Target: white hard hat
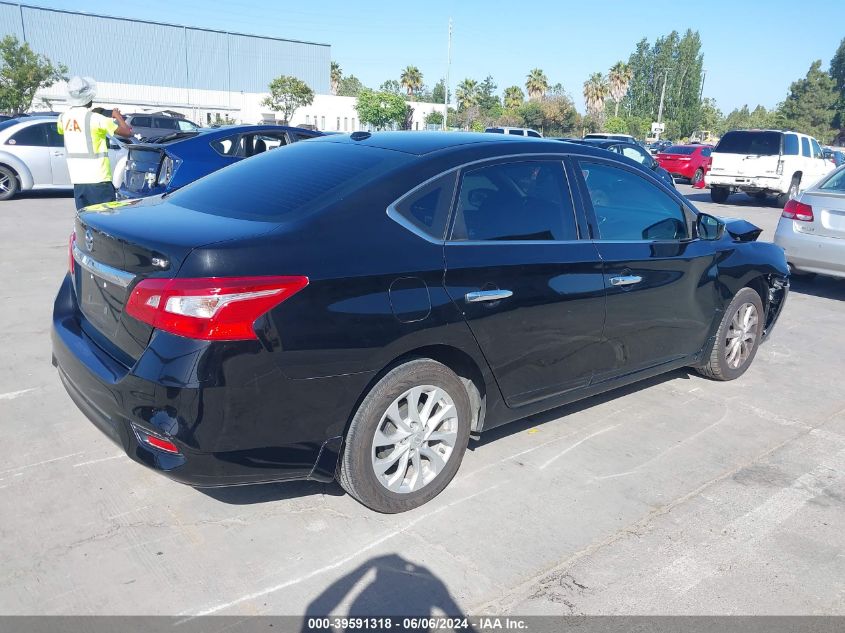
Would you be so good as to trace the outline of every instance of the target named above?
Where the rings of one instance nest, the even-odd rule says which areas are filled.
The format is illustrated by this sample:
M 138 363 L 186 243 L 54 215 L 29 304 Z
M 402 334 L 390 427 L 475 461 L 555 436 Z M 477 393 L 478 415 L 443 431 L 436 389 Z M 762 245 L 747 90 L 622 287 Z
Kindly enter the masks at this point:
M 84 77 L 74 76 L 67 82 L 68 100 L 71 106 L 84 106 L 93 101 L 97 91 L 96 82 L 92 77 Z

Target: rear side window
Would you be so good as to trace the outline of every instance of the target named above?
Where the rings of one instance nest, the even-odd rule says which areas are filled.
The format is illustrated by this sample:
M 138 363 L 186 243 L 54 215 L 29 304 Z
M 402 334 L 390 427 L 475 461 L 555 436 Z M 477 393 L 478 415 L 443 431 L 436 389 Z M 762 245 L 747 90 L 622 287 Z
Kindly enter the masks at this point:
M 793 134 L 785 134 L 784 138 L 783 155 L 799 155 L 799 146 L 798 139 L 797 135 Z
M 523 161 L 490 165 L 464 172 L 461 178 L 452 241 L 497 241 L 506 240 L 555 241 L 577 239 L 577 231 L 571 197 L 561 161 Z
M 809 139 L 806 137 L 801 137 L 801 141 L 802 155 L 805 157 L 811 157 Z
M 714 150 L 718 153 L 726 153 L 752 155 L 780 155 L 782 133 L 763 131 L 729 131 L 720 141 Z
M 490 128 L 486 130 L 486 132 L 491 133 L 496 133 L 503 134 L 504 130 L 501 128 Z
M 159 117 L 154 119 L 153 120 L 155 128 L 177 131 L 180 130 L 178 120 L 170 118 Z
M 689 155 L 693 154 L 696 148 L 687 146 L 672 146 L 662 151 L 666 154 L 685 155 Z
M 640 241 L 645 240 L 681 240 L 689 237 L 689 228 L 682 205 L 655 185 L 634 173 L 605 164 L 581 162 L 582 172 L 596 218 L 600 239 L 607 240 Z
M 821 190 L 845 193 L 845 169 L 837 171 L 818 187 Z
M 152 127 L 151 120 L 150 116 L 139 116 L 137 117 L 133 117 L 130 123 L 131 126 L 144 127 Z
M 44 128 L 44 125 L 32 125 L 22 129 L 13 135 L 6 143 L 10 145 L 25 146 L 38 146 L 42 147 L 47 145 L 47 140 Z M 55 126 L 56 123 L 51 124 Z
M 515 135 L 524 136 L 524 134 L 525 134 L 523 130 L 511 129 L 506 132 L 510 135 Z
M 224 156 L 237 156 L 240 146 L 239 138 L 238 134 L 233 136 L 214 140 L 210 142 L 211 147 L 218 153 Z
M 416 159 L 410 155 L 362 145 L 318 141 L 292 144 L 279 151 L 269 151 L 211 174 L 173 193 L 168 200 L 177 205 L 209 214 L 242 219 L 268 221 L 281 221 L 331 205 L 372 183 L 392 170 L 403 166 Z
M 395 212 L 420 231 L 431 238 L 438 240 L 444 239 L 449 212 L 454 192 L 456 177 L 456 171 L 430 182 L 394 205 Z

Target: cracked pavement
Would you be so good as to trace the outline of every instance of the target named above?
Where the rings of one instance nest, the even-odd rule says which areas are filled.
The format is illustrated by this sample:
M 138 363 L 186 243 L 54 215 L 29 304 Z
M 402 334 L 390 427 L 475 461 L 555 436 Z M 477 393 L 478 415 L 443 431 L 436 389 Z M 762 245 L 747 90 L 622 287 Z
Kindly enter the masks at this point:
M 176 484 L 130 461 L 87 421 L 64 392 L 50 363 L 49 323 L 53 297 L 64 271 L 74 203 L 69 196 L 41 193 L 0 204 L 0 252 L 4 309 L 0 314 L 0 433 L 0 614 L 127 614 L 219 615 L 320 613 L 381 615 L 467 612 L 477 614 L 845 614 L 845 394 L 837 387 L 845 365 L 842 354 L 845 280 L 797 280 L 778 326 L 744 378 L 719 384 L 683 370 L 497 429 L 472 442 L 459 474 L 445 492 L 423 508 L 397 516 L 376 515 L 344 495 L 338 485 L 307 482 L 202 491 Z M 730 205 L 711 205 L 704 194 L 679 185 L 704 212 L 746 218 L 766 229 L 761 239 L 770 239 L 780 211 L 737 194 Z

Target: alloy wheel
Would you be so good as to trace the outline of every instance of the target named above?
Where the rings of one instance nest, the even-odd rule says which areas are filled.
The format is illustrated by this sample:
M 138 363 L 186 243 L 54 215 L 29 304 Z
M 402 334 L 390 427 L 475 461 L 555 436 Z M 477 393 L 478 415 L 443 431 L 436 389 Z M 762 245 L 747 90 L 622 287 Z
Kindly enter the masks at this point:
M 9 191 L 11 183 L 9 176 L 4 175 L 0 175 L 0 192 L 5 193 Z
M 726 336 L 725 353 L 725 359 L 728 366 L 733 369 L 739 368 L 747 361 L 754 349 L 756 343 L 759 318 L 757 309 L 751 302 L 742 304 L 734 314 Z
M 410 493 L 429 485 L 446 466 L 454 451 L 458 436 L 458 423 L 457 410 L 451 397 L 444 389 L 431 385 L 423 385 L 411 388 L 395 399 L 382 416 L 374 434 L 371 452 L 372 469 L 381 485 L 394 493 Z

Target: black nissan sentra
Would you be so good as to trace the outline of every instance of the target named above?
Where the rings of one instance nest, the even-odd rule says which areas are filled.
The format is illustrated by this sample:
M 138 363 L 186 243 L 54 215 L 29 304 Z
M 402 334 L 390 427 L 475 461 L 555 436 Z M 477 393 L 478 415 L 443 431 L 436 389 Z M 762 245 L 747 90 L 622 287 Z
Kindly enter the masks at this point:
M 210 175 L 166 197 L 109 204 L 80 211 L 70 243 L 70 269 L 54 302 L 53 357 L 63 384 L 80 409 L 135 460 L 189 485 L 217 486 L 309 478 L 325 482 L 337 477 L 349 494 L 379 512 L 399 512 L 419 506 L 443 491 L 458 469 L 470 437 L 502 424 L 680 367 L 691 367 L 716 380 L 731 380 L 743 375 L 781 312 L 788 289 L 788 269 L 780 247 L 755 241 L 761 230 L 742 220 L 721 220 L 698 212 L 689 202 L 630 159 L 583 145 L 486 134 L 400 132 L 328 136 L 278 149 Z

